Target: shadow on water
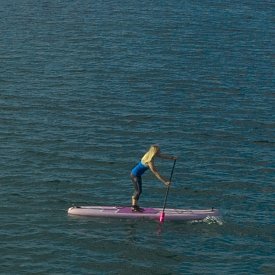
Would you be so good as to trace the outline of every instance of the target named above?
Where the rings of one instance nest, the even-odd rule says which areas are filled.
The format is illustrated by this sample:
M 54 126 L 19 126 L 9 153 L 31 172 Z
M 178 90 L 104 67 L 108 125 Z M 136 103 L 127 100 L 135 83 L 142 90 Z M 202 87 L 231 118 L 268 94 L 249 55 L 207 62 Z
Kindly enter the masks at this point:
M 179 232 L 186 232 L 183 234 L 188 234 L 188 232 L 194 232 L 194 228 L 198 234 L 201 229 L 203 230 L 211 227 L 216 228 L 215 226 L 220 226 L 224 225 L 223 217 L 212 217 L 208 216 L 202 220 L 178 221 L 165 221 L 162 223 L 157 220 L 137 219 L 128 219 L 106 218 L 102 218 L 98 217 L 94 218 L 81 216 L 72 216 L 68 215 L 68 222 L 74 226 L 83 227 L 92 225 L 93 229 L 102 227 L 102 228 L 106 227 L 111 228 L 120 232 L 117 236 L 123 232 L 127 235 L 128 239 L 134 241 L 141 240 L 144 236 L 148 235 L 153 236 L 164 237 L 168 234 L 173 234 Z

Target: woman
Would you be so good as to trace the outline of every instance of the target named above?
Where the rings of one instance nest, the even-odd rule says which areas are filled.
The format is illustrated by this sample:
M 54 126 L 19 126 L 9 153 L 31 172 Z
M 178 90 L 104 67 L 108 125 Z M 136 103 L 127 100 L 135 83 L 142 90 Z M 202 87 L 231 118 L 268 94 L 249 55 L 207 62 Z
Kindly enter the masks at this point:
M 176 157 L 165 155 L 160 153 L 160 148 L 156 145 L 152 145 L 145 155 L 144 155 L 139 163 L 132 169 L 131 173 L 131 177 L 134 187 L 135 191 L 132 197 L 132 211 L 137 212 L 141 212 L 144 210 L 143 209 L 139 207 L 137 203 L 142 192 L 142 180 L 141 176 L 146 170 L 150 169 L 153 174 L 162 182 L 167 186 L 170 184 L 170 181 L 160 175 L 154 165 L 154 158 L 157 157 L 165 159 L 170 159 L 175 161 Z

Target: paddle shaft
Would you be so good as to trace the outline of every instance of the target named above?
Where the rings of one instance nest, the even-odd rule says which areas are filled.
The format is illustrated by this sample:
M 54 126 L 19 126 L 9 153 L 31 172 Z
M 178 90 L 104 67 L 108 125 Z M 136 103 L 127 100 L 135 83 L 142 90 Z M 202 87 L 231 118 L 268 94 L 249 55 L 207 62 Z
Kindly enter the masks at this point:
M 167 188 L 165 198 L 162 212 L 160 217 L 160 221 L 163 222 L 164 218 L 164 214 L 167 202 L 167 200 L 170 188 L 172 178 L 176 162 L 176 160 L 175 158 L 171 172 L 170 178 L 169 181 L 170 183 Z

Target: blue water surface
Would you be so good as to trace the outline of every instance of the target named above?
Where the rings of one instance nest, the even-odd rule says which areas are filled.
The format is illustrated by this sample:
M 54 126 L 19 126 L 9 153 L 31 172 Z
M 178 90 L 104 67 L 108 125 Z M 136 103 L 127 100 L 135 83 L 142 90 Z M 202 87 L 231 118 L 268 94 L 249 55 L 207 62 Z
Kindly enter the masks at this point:
M 0 237 L 0 274 L 274 274 L 274 183 L 275 173 L 274 148 L 275 144 L 274 87 L 274 2 L 269 0 L 231 1 L 119 1 L 60 0 L 56 1 L 0 0 L 0 176 L 1 214 Z M 167 206 L 173 208 L 220 208 L 222 215 L 221 219 L 201 222 L 165 222 L 162 226 L 154 221 L 80 218 L 67 216 L 67 209 L 72 205 L 129 205 L 133 188 L 129 176 L 130 171 L 151 144 L 159 144 L 163 152 L 178 156 Z M 148 171 L 143 178 L 143 193 L 139 203 L 143 206 L 162 207 L 166 188 Z M 169 177 L 173 162 L 166 160 L 157 160 L 156 165 L 162 175 Z

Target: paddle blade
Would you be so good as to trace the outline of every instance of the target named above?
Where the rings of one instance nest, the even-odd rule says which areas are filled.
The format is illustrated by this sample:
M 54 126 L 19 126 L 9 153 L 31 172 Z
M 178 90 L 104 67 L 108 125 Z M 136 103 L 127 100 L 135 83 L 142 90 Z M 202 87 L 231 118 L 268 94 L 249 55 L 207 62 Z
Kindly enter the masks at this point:
M 162 224 L 164 221 L 165 214 L 163 211 L 160 215 L 160 218 L 159 220 Z

